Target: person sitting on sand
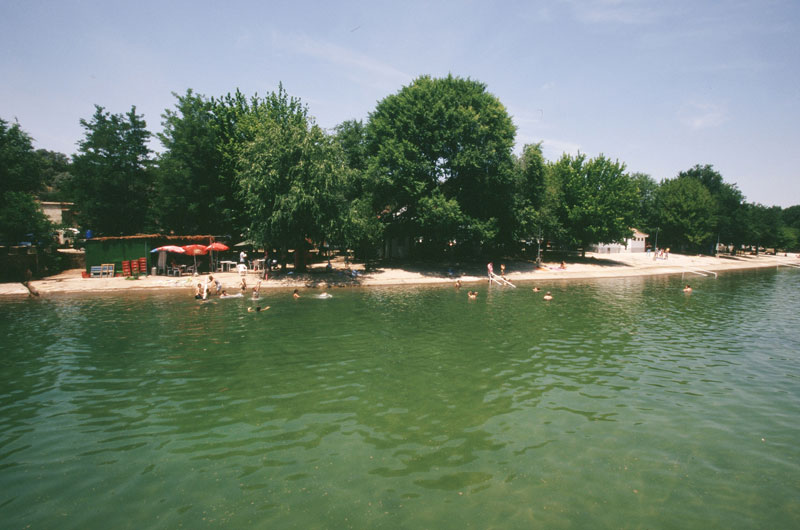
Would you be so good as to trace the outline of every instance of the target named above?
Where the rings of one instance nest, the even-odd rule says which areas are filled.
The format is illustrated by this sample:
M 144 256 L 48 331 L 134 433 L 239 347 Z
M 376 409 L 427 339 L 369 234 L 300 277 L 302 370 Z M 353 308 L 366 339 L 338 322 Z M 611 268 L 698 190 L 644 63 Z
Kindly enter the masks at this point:
M 565 262 L 563 261 L 562 261 L 559 268 L 562 270 L 566 270 L 567 267 Z
M 255 307 L 248 307 L 247 311 L 250 312 L 260 312 L 268 310 L 270 307 L 271 306 L 267 306 L 263 308 L 261 306 L 257 306 Z
M 195 299 L 203 299 L 203 290 L 202 283 L 197 283 L 195 294 Z
M 550 292 L 549 291 L 544 295 L 543 299 L 546 301 L 549 301 L 553 299 L 553 298 Z
M 294 289 L 293 294 L 294 295 L 292 295 L 294 299 L 299 299 L 300 297 L 298 289 Z
M 683 287 L 683 292 L 686 293 L 691 293 L 692 291 L 692 289 L 689 284 L 686 284 L 684 288 Z
M 477 291 L 469 291 L 468 294 L 468 298 L 473 300 L 477 299 L 478 293 Z

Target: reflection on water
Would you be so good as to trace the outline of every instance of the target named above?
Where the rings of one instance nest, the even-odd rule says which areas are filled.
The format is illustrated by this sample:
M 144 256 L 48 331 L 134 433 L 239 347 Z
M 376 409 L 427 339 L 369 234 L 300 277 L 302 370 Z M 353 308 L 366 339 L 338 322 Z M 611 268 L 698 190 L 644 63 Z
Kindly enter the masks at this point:
M 259 303 L 272 306 L 265 314 L 246 313 L 247 299 L 219 300 L 204 304 L 173 295 L 82 296 L 0 302 L 3 347 L 0 398 L 0 506 L 9 527 L 173 527 L 220 524 L 290 528 L 371 527 L 684 527 L 793 527 L 800 521 L 797 434 L 800 364 L 800 275 L 793 271 L 760 271 L 693 280 L 694 294 L 682 294 L 680 278 L 620 279 L 542 285 L 555 296 L 548 304 L 527 285 L 505 289 L 481 285 L 475 302 L 453 287 L 341 289 L 329 300 L 272 291 Z

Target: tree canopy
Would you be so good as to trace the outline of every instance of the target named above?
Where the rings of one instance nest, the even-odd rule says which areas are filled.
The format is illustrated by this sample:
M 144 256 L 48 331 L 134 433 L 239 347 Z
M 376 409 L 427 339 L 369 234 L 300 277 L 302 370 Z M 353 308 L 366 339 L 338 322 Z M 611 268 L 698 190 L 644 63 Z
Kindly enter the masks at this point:
M 77 215 L 83 226 L 110 235 L 126 235 L 139 233 L 145 228 L 151 192 L 150 163 L 150 151 L 147 145 L 150 133 L 142 116 L 136 114 L 135 105 L 125 114 L 112 114 L 98 105 L 90 121 L 80 120 L 86 136 L 79 142 L 79 150 L 73 160 L 72 192 L 78 207 Z
M 370 116 L 367 128 L 369 168 L 373 180 L 375 206 L 383 212 L 384 222 L 390 225 L 394 234 L 423 238 L 422 243 L 430 251 L 441 251 L 450 240 L 471 250 L 480 245 L 496 246 L 510 239 L 513 220 L 510 207 L 513 191 L 512 156 L 515 128 L 504 106 L 480 82 L 451 76 L 438 79 L 422 76 L 398 92 L 383 99 Z
M 618 161 L 612 162 L 602 155 L 588 161 L 582 153 L 574 157 L 565 154 L 552 168 L 554 180 L 559 188 L 559 203 L 556 210 L 559 223 L 578 245 L 582 248 L 584 253 L 590 244 L 620 242 L 630 237 L 637 212 L 638 202 L 637 188 L 632 179 L 624 172 L 625 166 Z

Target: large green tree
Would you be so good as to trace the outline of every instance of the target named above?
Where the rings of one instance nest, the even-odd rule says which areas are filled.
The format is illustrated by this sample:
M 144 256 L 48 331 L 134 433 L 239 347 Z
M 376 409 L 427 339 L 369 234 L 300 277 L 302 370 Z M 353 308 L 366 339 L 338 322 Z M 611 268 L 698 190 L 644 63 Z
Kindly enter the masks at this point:
M 41 165 L 40 160 L 33 149 L 31 137 L 16 122 L 10 125 L 4 120 L 0 118 L 0 191 L 21 191 L 31 193 L 38 193 L 43 188 Z
M 0 242 L 13 245 L 23 242 L 41 243 L 48 247 L 52 241 L 52 225 L 42 212 L 34 195 L 42 191 L 43 185 L 41 160 L 33 149 L 31 137 L 16 123 L 10 125 L 0 118 L 0 202 Z
M 514 231 L 514 239 L 518 241 L 531 241 L 538 238 L 549 225 L 546 207 L 546 179 L 547 165 L 543 155 L 541 143 L 524 145 L 521 155 L 515 159 L 514 175 L 515 181 L 515 187 L 513 207 L 515 220 Z
M 711 231 L 721 243 L 737 245 L 742 242 L 745 235 L 745 227 L 740 221 L 744 213 L 740 211 L 744 202 L 744 196 L 736 185 L 724 182 L 722 175 L 710 165 L 698 165 L 679 173 L 678 178 L 686 178 L 693 179 L 701 183 L 708 191 L 713 199 Z
M 343 154 L 331 137 L 313 122 L 299 99 L 289 97 L 281 85 L 278 91 L 272 93 L 259 102 L 253 113 L 243 125 L 253 139 L 243 145 L 238 161 L 237 178 L 249 223 L 247 233 L 251 239 L 264 246 L 301 250 L 305 248 L 307 239 L 317 242 L 327 241 L 338 231 L 345 205 L 342 182 L 346 168 Z
M 684 249 L 705 250 L 712 240 L 715 220 L 714 215 L 716 203 L 713 197 L 706 187 L 700 180 L 691 178 L 677 178 L 664 180 L 659 187 L 656 194 L 657 222 L 659 230 L 659 246 Z
M 125 114 L 111 114 L 100 106 L 96 106 L 94 114 L 90 120 L 80 119 L 86 136 L 79 143 L 79 152 L 74 156 L 71 188 L 75 202 L 79 221 L 83 227 L 108 235 L 128 235 L 141 232 L 145 226 L 151 192 L 150 163 L 150 151 L 146 143 L 151 136 L 141 115 L 137 115 L 135 106 Z
M 375 206 L 391 229 L 390 234 L 412 237 L 432 252 L 440 252 L 453 240 L 463 249 L 471 251 L 479 245 L 491 247 L 511 242 L 514 219 L 512 204 L 514 187 L 512 150 L 515 128 L 504 106 L 480 82 L 451 76 L 444 78 L 421 77 L 379 102 L 367 125 L 369 168 L 375 187 Z
M 159 166 L 155 176 L 155 193 L 153 217 L 157 228 L 181 234 L 218 234 L 231 233 L 233 227 L 225 211 L 227 195 L 231 188 L 221 179 L 222 153 L 214 102 L 190 90 L 183 95 L 174 94 L 177 99 L 175 109 L 167 109 L 163 115 L 163 132 L 157 135 L 166 149 L 158 161 Z
M 589 160 L 582 154 L 573 157 L 565 153 L 552 167 L 553 178 L 560 188 L 559 195 L 560 203 L 557 207 L 557 214 L 561 225 L 574 244 L 580 246 L 584 253 L 591 244 L 620 242 L 629 237 L 636 218 L 639 198 L 635 183 L 625 172 L 624 164 L 612 161 L 602 155 Z

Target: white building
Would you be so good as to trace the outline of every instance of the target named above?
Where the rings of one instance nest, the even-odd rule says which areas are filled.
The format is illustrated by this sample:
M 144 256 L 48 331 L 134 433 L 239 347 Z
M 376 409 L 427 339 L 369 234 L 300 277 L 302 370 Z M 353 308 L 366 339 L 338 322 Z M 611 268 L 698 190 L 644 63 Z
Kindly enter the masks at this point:
M 624 244 L 618 243 L 603 243 L 595 245 L 591 248 L 592 251 L 600 254 L 623 253 L 637 253 L 646 251 L 646 240 L 648 234 L 643 233 L 636 229 L 633 229 L 633 234 L 631 238 L 626 239 Z

